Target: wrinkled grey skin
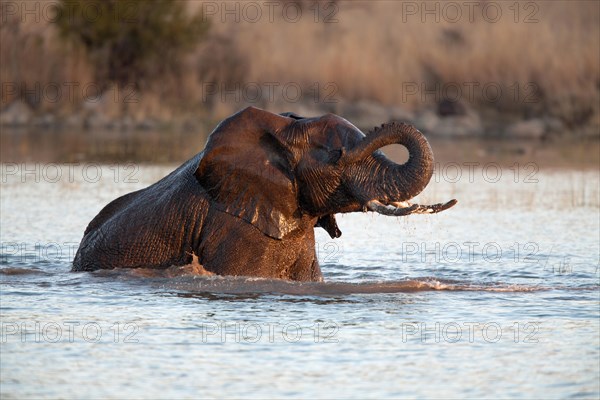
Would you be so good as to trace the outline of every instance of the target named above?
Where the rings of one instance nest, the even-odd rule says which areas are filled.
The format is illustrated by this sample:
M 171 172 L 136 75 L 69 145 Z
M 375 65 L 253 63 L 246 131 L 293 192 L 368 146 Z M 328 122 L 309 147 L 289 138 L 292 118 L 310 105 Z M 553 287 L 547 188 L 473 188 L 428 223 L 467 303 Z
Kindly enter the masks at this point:
M 391 123 L 376 129 L 367 136 L 343 118 L 330 114 L 315 118 L 303 118 L 290 113 L 279 115 L 249 107 L 226 119 L 211 133 L 205 150 L 150 187 L 122 196 L 109 204 L 89 223 L 73 263 L 74 272 L 113 268 L 150 268 L 161 269 L 189 264 L 194 253 L 205 270 L 220 275 L 240 275 L 306 281 L 320 281 L 322 277 L 315 252 L 314 226 L 323 227 L 333 239 L 341 235 L 334 214 L 371 210 L 387 215 L 402 215 L 439 212 L 454 205 L 455 201 L 431 206 L 410 205 L 406 202 L 424 189 L 433 174 L 433 155 L 425 137 L 409 124 Z M 409 162 L 397 166 L 377 149 L 393 143 L 403 144 L 410 152 Z

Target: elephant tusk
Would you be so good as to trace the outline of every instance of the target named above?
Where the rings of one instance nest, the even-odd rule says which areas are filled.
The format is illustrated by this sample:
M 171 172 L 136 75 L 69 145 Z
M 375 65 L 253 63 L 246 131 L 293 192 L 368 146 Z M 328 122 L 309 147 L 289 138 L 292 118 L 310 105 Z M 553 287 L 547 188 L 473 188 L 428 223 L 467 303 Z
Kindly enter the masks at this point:
M 391 202 L 390 204 L 395 207 L 400 208 L 406 208 L 411 206 L 413 205 L 409 202 L 407 201 L 404 201 L 400 202 Z
M 372 200 L 367 203 L 366 207 L 368 210 L 376 212 L 383 215 L 396 216 L 404 216 L 412 214 L 429 214 L 438 213 L 452 207 L 456 204 L 458 200 L 454 199 L 444 203 L 439 203 L 432 205 L 427 205 L 411 204 L 408 202 L 394 202 L 390 205 L 386 205 L 376 200 Z
M 409 207 L 405 207 L 399 208 L 392 205 L 387 206 L 377 200 L 372 200 L 367 203 L 367 209 L 378 213 L 383 215 L 398 216 L 402 216 L 412 214 L 419 206 L 415 204 Z
M 453 199 L 445 203 L 438 203 L 433 205 L 423 206 L 419 206 L 422 207 L 427 207 L 427 209 L 432 211 L 426 211 L 429 213 L 438 213 L 442 211 L 446 210 L 452 207 L 458 203 L 457 199 Z

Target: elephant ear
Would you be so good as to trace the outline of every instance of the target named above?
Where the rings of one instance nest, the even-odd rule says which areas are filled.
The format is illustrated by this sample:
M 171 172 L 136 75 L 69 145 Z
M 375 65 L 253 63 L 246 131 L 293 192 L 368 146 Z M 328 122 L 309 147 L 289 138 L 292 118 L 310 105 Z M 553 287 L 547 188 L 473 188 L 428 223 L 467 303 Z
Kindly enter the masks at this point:
M 220 123 L 210 136 L 195 173 L 196 178 L 208 193 L 217 209 L 240 218 L 258 229 L 267 236 L 277 239 L 281 239 L 299 226 L 300 218 L 297 190 L 290 162 L 292 155 L 287 141 L 292 133 L 287 129 L 295 120 L 252 107 L 248 107 Z

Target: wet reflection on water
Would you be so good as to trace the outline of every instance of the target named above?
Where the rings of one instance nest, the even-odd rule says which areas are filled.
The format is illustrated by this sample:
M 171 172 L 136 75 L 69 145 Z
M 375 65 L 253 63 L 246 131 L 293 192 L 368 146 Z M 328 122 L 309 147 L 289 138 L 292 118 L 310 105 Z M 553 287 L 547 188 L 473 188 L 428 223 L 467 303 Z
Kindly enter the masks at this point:
M 47 162 L 62 163 L 85 162 L 101 162 L 180 163 L 190 158 L 202 150 L 211 131 L 216 127 L 217 123 L 207 121 L 201 125 L 189 129 L 137 130 L 122 131 L 112 130 L 56 130 L 33 128 L 12 129 L 4 127 L 0 136 L 0 157 L 3 162 Z M 594 168 L 600 165 L 600 140 L 581 140 L 565 142 L 518 141 L 508 140 L 465 138 L 444 138 L 428 136 L 438 163 L 479 163 L 479 166 L 491 163 L 499 163 L 507 165 L 533 163 L 540 167 Z M 384 150 L 392 159 L 398 162 L 407 159 L 404 150 L 389 146 Z
M 166 163 L 185 160 L 202 151 L 209 133 L 214 128 L 206 126 L 191 130 L 172 129 L 174 130 L 116 131 L 43 130 L 37 129 L 11 129 L 3 128 L 1 138 L 2 144 L 0 154 L 2 162 L 23 162 L 27 161 L 42 162 L 61 162 L 65 163 L 82 162 L 123 162 Z

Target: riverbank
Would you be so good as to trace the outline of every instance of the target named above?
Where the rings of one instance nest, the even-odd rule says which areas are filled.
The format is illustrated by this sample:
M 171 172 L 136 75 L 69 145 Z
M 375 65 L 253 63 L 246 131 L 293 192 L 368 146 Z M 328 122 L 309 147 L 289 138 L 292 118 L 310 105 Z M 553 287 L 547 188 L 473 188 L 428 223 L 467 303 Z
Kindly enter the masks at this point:
M 0 137 L 0 158 L 3 163 L 93 163 L 180 163 L 190 158 L 204 148 L 208 136 L 216 124 L 209 121 L 200 121 L 194 129 L 179 129 L 173 126 L 169 129 L 90 130 L 81 130 L 70 128 L 54 129 L 38 127 L 3 128 Z M 454 168 L 457 163 L 465 172 L 472 168 L 483 168 L 494 163 L 507 168 L 516 165 L 522 169 L 533 163 L 536 168 L 565 168 L 598 170 L 600 166 L 600 140 L 590 138 L 574 141 L 570 136 L 545 140 L 532 140 L 474 137 L 446 137 L 428 135 L 439 168 Z M 400 146 L 388 146 L 383 151 L 396 162 L 404 162 L 407 152 Z
M 263 100 L 255 102 L 242 101 L 218 102 L 214 100 L 205 103 L 194 112 L 180 112 L 167 116 L 151 116 L 136 109 L 135 102 L 125 109 L 115 109 L 110 92 L 95 99 L 83 102 L 74 112 L 68 113 L 36 112 L 23 101 L 16 100 L 0 111 L 0 126 L 4 128 L 124 132 L 129 131 L 196 131 L 205 124 L 214 124 L 247 106 L 254 106 L 278 113 L 290 111 L 305 117 L 319 116 L 328 113 L 334 113 L 345 118 L 365 132 L 385 122 L 400 121 L 411 123 L 427 135 L 448 138 L 464 137 L 490 139 L 507 139 L 542 140 L 567 138 L 578 141 L 583 138 L 600 139 L 600 122 L 597 115 L 586 123 L 572 128 L 560 119 L 550 116 L 523 118 L 520 114 L 501 112 L 491 109 L 477 110 L 465 103 L 443 100 L 433 105 L 413 111 L 399 106 L 388 106 L 374 101 L 364 100 L 353 102 L 342 100 L 318 103 L 309 101 L 288 102 Z M 137 93 L 131 92 L 132 99 L 136 99 Z

